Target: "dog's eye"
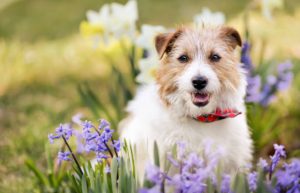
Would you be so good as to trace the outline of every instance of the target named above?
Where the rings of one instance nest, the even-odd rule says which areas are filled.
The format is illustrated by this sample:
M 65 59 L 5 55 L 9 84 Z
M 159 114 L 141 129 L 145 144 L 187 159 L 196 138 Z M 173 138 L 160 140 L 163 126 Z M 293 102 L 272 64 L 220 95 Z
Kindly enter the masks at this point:
M 189 58 L 187 55 L 181 55 L 178 59 L 181 63 L 185 63 L 188 62 Z
M 210 60 L 213 62 L 217 62 L 220 61 L 221 57 L 217 54 L 213 54 L 210 56 Z

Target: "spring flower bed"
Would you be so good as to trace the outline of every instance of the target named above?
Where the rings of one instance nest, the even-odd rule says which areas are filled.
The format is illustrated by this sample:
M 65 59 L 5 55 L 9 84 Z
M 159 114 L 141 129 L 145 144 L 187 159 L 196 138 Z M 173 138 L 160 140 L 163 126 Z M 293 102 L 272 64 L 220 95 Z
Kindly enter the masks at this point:
M 295 193 L 300 192 L 300 159 L 292 159 L 289 163 L 281 160 L 287 156 L 283 145 L 274 144 L 275 153 L 267 160 L 261 158 L 256 165 L 243 168 L 235 173 L 231 173 L 222 172 L 222 168 L 218 166 L 220 152 L 211 150 L 211 144 L 208 140 L 204 144 L 204 150 L 201 156 L 193 152 L 185 151 L 185 142 L 178 142 L 173 152 L 168 153 L 164 171 L 161 168 L 162 163 L 159 163 L 159 147 L 155 146 L 154 156 L 155 164 L 149 163 L 145 170 L 145 177 L 144 182 L 140 184 L 134 163 L 134 154 L 132 148 L 125 142 L 113 139 L 113 131 L 107 121 L 102 119 L 97 126 L 88 121 L 83 122 L 79 120 L 77 121 L 79 129 L 74 129 L 75 124 L 67 124 L 61 125 L 56 129 L 54 133 L 48 136 L 50 143 L 61 141 L 65 145 L 67 150 L 58 152 L 57 161 L 57 165 L 61 165 L 61 162 L 68 162 L 74 168 L 64 172 L 68 173 L 66 178 L 67 188 L 75 192 L 132 192 L 149 193 L 172 192 L 185 193 L 218 192 L 224 193 L 237 192 L 279 192 Z M 73 149 L 68 142 L 73 137 L 77 138 L 77 148 L 81 153 L 74 153 Z M 91 154 L 93 155 L 90 160 L 86 158 Z
M 159 63 L 153 40 L 156 34 L 172 30 L 162 26 L 155 26 L 143 24 L 139 30 L 136 24 L 138 17 L 136 1 L 131 0 L 125 5 L 114 3 L 105 5 L 98 11 L 87 11 L 87 21 L 83 21 L 80 25 L 80 31 L 96 50 L 100 51 L 111 64 L 111 89 L 107 91 L 109 100 L 109 104 L 102 102 L 88 84 L 80 85 L 78 91 L 82 100 L 96 117 L 106 117 L 95 124 L 90 121 L 82 121 L 80 114 L 74 116 L 71 123 L 61 125 L 52 133 L 48 135 L 49 142 L 59 145 L 60 149 L 54 162 L 48 147 L 47 152 L 48 168 L 47 172 L 40 171 L 32 161 L 27 161 L 26 165 L 33 171 L 41 192 L 76 192 L 80 193 L 103 192 L 137 192 L 146 193 L 173 192 L 184 193 L 219 192 L 223 193 L 238 192 L 282 192 L 295 193 L 300 192 L 300 159 L 282 160 L 287 157 L 284 145 L 273 144 L 274 152 L 267 160 L 260 158 L 257 164 L 249 163 L 248 168 L 242 168 L 234 173 L 228 173 L 219 164 L 219 151 L 213 151 L 209 141 L 204 142 L 202 155 L 186 151 L 184 142 L 178 142 L 174 147 L 174 151 L 168 153 L 167 158 L 164 163 L 160 163 L 159 147 L 154 143 L 154 163 L 149 163 L 145 170 L 145 176 L 138 176 L 135 165 L 134 148 L 125 141 L 120 141 L 114 129 L 125 115 L 122 110 L 133 95 L 135 88 L 140 85 L 153 83 L 158 63 Z M 245 16 L 245 40 L 241 52 L 241 62 L 247 76 L 248 83 L 246 101 L 248 105 L 248 117 L 255 144 L 255 150 L 257 151 L 277 141 L 281 130 L 274 124 L 283 117 L 267 110 L 271 105 L 276 102 L 276 98 L 289 87 L 293 80 L 292 64 L 289 60 L 277 63 L 262 68 L 263 64 L 254 64 L 251 57 L 251 40 L 247 18 Z M 223 25 L 226 21 L 225 15 L 220 12 L 213 13 L 205 7 L 201 13 L 196 15 L 191 25 L 200 27 L 204 25 Z M 281 3 L 273 4 L 271 2 L 261 1 L 264 15 L 271 20 L 273 8 L 280 7 Z M 119 57 L 125 58 L 121 64 L 115 63 L 116 49 Z M 262 120 L 269 117 L 273 118 L 268 122 Z M 251 10 L 247 7 L 245 14 Z M 127 69 L 121 68 L 126 64 Z

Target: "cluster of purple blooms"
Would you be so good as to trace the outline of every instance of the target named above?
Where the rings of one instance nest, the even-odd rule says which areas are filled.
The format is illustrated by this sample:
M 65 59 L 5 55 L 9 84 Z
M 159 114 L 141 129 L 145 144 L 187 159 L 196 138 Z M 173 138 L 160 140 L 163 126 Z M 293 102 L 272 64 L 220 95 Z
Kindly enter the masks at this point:
M 226 173 L 220 174 L 216 174 L 219 168 L 218 164 L 222 153 L 221 149 L 213 149 L 211 141 L 206 141 L 201 156 L 195 153 L 187 153 L 186 149 L 186 144 L 182 142 L 177 143 L 176 154 L 167 153 L 167 159 L 171 166 L 172 170 L 172 175 L 167 171 L 163 171 L 157 166 L 150 164 L 146 167 L 146 178 L 152 185 L 148 188 L 140 188 L 139 193 L 159 193 L 164 192 L 185 193 L 202 193 L 207 192 L 209 182 L 216 191 L 222 193 L 234 193 L 232 186 L 234 179 L 232 175 Z M 77 148 L 80 152 L 95 153 L 97 161 L 101 163 L 105 160 L 114 156 L 119 157 L 119 153 L 121 148 L 121 144 L 119 140 L 113 140 L 113 131 L 107 121 L 102 119 L 97 127 L 89 121 L 82 122 L 78 117 L 74 117 L 73 122 L 81 126 L 81 132 L 73 128 L 73 124 L 62 124 L 56 129 L 54 133 L 48 135 L 50 143 L 62 138 L 68 149 L 68 151 L 58 153 L 58 159 L 61 161 L 74 161 L 82 175 L 84 175 L 78 161 L 71 148 L 68 141 L 73 135 L 77 136 L 78 147 Z M 260 183 L 265 184 L 272 193 L 300 193 L 300 159 L 293 159 L 289 164 L 284 162 L 281 168 L 276 169 L 281 159 L 286 157 L 286 153 L 283 145 L 274 144 L 275 153 L 270 158 L 270 164 L 267 160 L 260 158 L 258 165 L 258 170 L 250 172 L 246 174 L 249 190 L 249 192 L 256 192 Z M 110 170 L 108 163 L 105 166 L 105 172 L 109 174 Z M 264 176 L 263 183 L 259 177 L 259 176 Z
M 165 191 L 166 189 L 176 193 L 202 193 L 207 192 L 207 182 L 210 181 L 216 191 L 222 193 L 233 193 L 234 191 L 232 188 L 233 176 L 225 173 L 221 177 L 221 182 L 217 181 L 216 171 L 218 163 L 218 154 L 214 154 L 208 149 L 205 150 L 204 157 L 209 156 L 208 159 L 200 158 L 196 153 L 184 154 L 184 145 L 180 144 L 177 149 L 177 156 L 176 160 L 173 156 L 168 155 L 168 159 L 172 166 L 173 167 L 177 168 L 178 173 L 172 175 L 168 175 L 168 172 L 164 172 L 157 166 L 149 164 L 146 169 L 146 179 L 152 183 L 152 187 L 140 189 L 140 193 L 160 193 Z M 290 164 L 284 163 L 282 168 L 281 168 L 276 171 L 276 168 L 279 163 L 280 159 L 286 157 L 284 146 L 280 145 L 274 144 L 275 153 L 270 158 L 270 164 L 265 160 L 261 158 L 258 164 L 259 171 L 260 172 L 255 171 L 247 173 L 247 179 L 249 190 L 249 192 L 256 192 L 258 185 L 258 180 L 259 172 L 264 176 L 263 183 L 267 186 L 270 191 L 268 192 L 280 193 L 284 192 L 289 193 L 300 193 L 300 159 L 293 159 Z M 276 183 L 272 184 L 275 178 Z M 275 174 L 273 178 L 271 174 Z
M 58 152 L 58 159 L 61 161 L 75 161 L 80 171 L 80 167 L 78 161 L 71 148 L 68 141 L 71 137 L 71 136 L 75 135 L 77 139 L 77 153 L 82 153 L 84 152 L 89 153 L 93 152 L 96 156 L 96 160 L 100 163 L 107 159 L 116 156 L 117 158 L 121 148 L 121 144 L 120 140 L 113 140 L 113 134 L 114 130 L 111 129 L 109 124 L 106 120 L 102 119 L 99 121 L 99 125 L 97 127 L 89 121 L 84 122 L 80 120 L 80 116 L 77 115 L 73 117 L 73 123 L 69 124 L 61 124 L 57 129 L 56 127 L 55 133 L 48 134 L 48 138 L 51 143 L 58 139 L 63 139 L 64 142 L 68 149 L 68 151 L 62 152 L 63 151 Z M 74 123 L 79 125 L 81 127 L 81 131 L 73 128 Z M 105 170 L 109 171 L 107 164 Z
M 245 42 L 242 48 L 242 52 L 241 61 L 245 70 L 247 71 L 247 83 L 248 81 L 246 101 L 249 102 L 258 103 L 262 105 L 262 106 L 266 106 L 270 104 L 275 98 L 275 96 L 278 91 L 282 91 L 288 88 L 291 83 L 293 78 L 293 74 L 291 71 L 293 65 L 292 65 L 291 61 L 287 61 L 280 63 L 277 67 L 277 74 L 268 74 L 264 82 L 261 75 L 255 73 L 254 66 L 251 59 L 250 54 L 251 45 L 247 42 Z
M 157 166 L 149 164 L 146 169 L 146 179 L 154 185 L 150 188 L 142 188 L 139 193 L 157 193 L 164 192 L 164 189 L 170 190 L 175 193 L 201 193 L 206 191 L 207 185 L 206 183 L 208 179 L 217 187 L 217 177 L 215 174 L 218 164 L 221 151 L 212 151 L 212 144 L 207 140 L 203 153 L 203 157 L 197 156 L 199 154 L 193 153 L 186 154 L 186 144 L 182 142 L 177 144 L 177 152 L 176 157 L 169 153 L 167 156 L 168 161 L 171 163 L 171 167 L 174 167 L 178 173 L 170 175 L 166 172 L 161 171 Z M 231 178 L 229 174 L 225 174 L 221 177 L 223 179 L 221 183 L 220 192 L 225 193 L 230 193 L 230 184 Z

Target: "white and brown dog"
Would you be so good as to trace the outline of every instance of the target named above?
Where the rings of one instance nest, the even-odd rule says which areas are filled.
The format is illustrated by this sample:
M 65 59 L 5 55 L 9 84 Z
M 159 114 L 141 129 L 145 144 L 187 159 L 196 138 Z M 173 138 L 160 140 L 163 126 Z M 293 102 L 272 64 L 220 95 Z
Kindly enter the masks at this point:
M 236 46 L 241 46 L 241 38 L 237 31 L 230 27 L 220 26 L 218 27 L 204 27 L 200 29 L 181 27 L 174 32 L 158 35 L 155 40 L 156 48 L 161 60 L 155 84 L 145 86 L 139 89 L 137 95 L 130 103 L 127 109 L 130 115 L 122 124 L 121 138 L 125 139 L 135 145 L 137 150 L 138 171 L 144 171 L 145 163 L 152 159 L 154 140 L 158 143 L 160 154 L 164 154 L 168 151 L 179 141 L 185 141 L 189 150 L 198 152 L 202 150 L 202 142 L 207 139 L 213 142 L 216 147 L 223 147 L 222 161 L 226 169 L 235 169 L 250 163 L 252 158 L 252 142 L 247 125 L 244 101 L 246 86 L 245 76 L 235 50 Z

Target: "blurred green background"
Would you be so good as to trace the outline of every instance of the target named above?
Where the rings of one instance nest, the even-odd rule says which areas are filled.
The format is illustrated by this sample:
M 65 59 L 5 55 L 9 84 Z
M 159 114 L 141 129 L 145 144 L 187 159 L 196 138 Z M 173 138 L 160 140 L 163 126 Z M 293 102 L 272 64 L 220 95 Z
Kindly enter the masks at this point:
M 39 167 L 45 167 L 44 146 L 47 141 L 47 134 L 61 122 L 67 122 L 76 112 L 83 112 L 87 117 L 92 115 L 90 111 L 81 101 L 77 89 L 77 84 L 88 82 L 98 96 L 105 98 L 105 92 L 108 85 L 108 73 L 110 69 L 103 57 L 79 35 L 79 23 L 86 19 L 85 14 L 88 9 L 97 10 L 104 4 L 113 1 L 93 0 L 0 0 L 0 131 L 1 135 L 0 146 L 0 192 L 32 192 L 32 176 L 24 165 L 24 161 L 29 157 L 39 163 Z M 278 99 L 277 103 L 270 110 L 280 112 L 286 121 L 278 123 L 282 127 L 286 127 L 291 130 L 286 132 L 282 142 L 289 145 L 292 150 L 299 148 L 300 112 L 300 107 L 298 103 L 300 96 L 300 66 L 300 2 L 296 0 L 286 0 L 284 10 L 276 12 L 273 21 L 267 21 L 260 17 L 259 12 L 255 13 L 250 21 L 250 32 L 255 43 L 253 57 L 255 61 L 259 61 L 262 47 L 264 48 L 264 58 L 271 59 L 284 60 L 289 57 L 294 63 L 295 79 L 291 89 Z M 145 23 L 172 27 L 178 24 L 192 21 L 193 16 L 201 11 L 203 7 L 207 7 L 214 11 L 221 11 L 225 13 L 229 24 L 243 31 L 242 20 L 243 16 L 241 13 L 249 1 L 241 0 L 229 0 L 225 1 L 213 0 L 138 0 L 139 16 L 139 25 Z M 116 2 L 125 3 L 128 1 L 122 0 Z

